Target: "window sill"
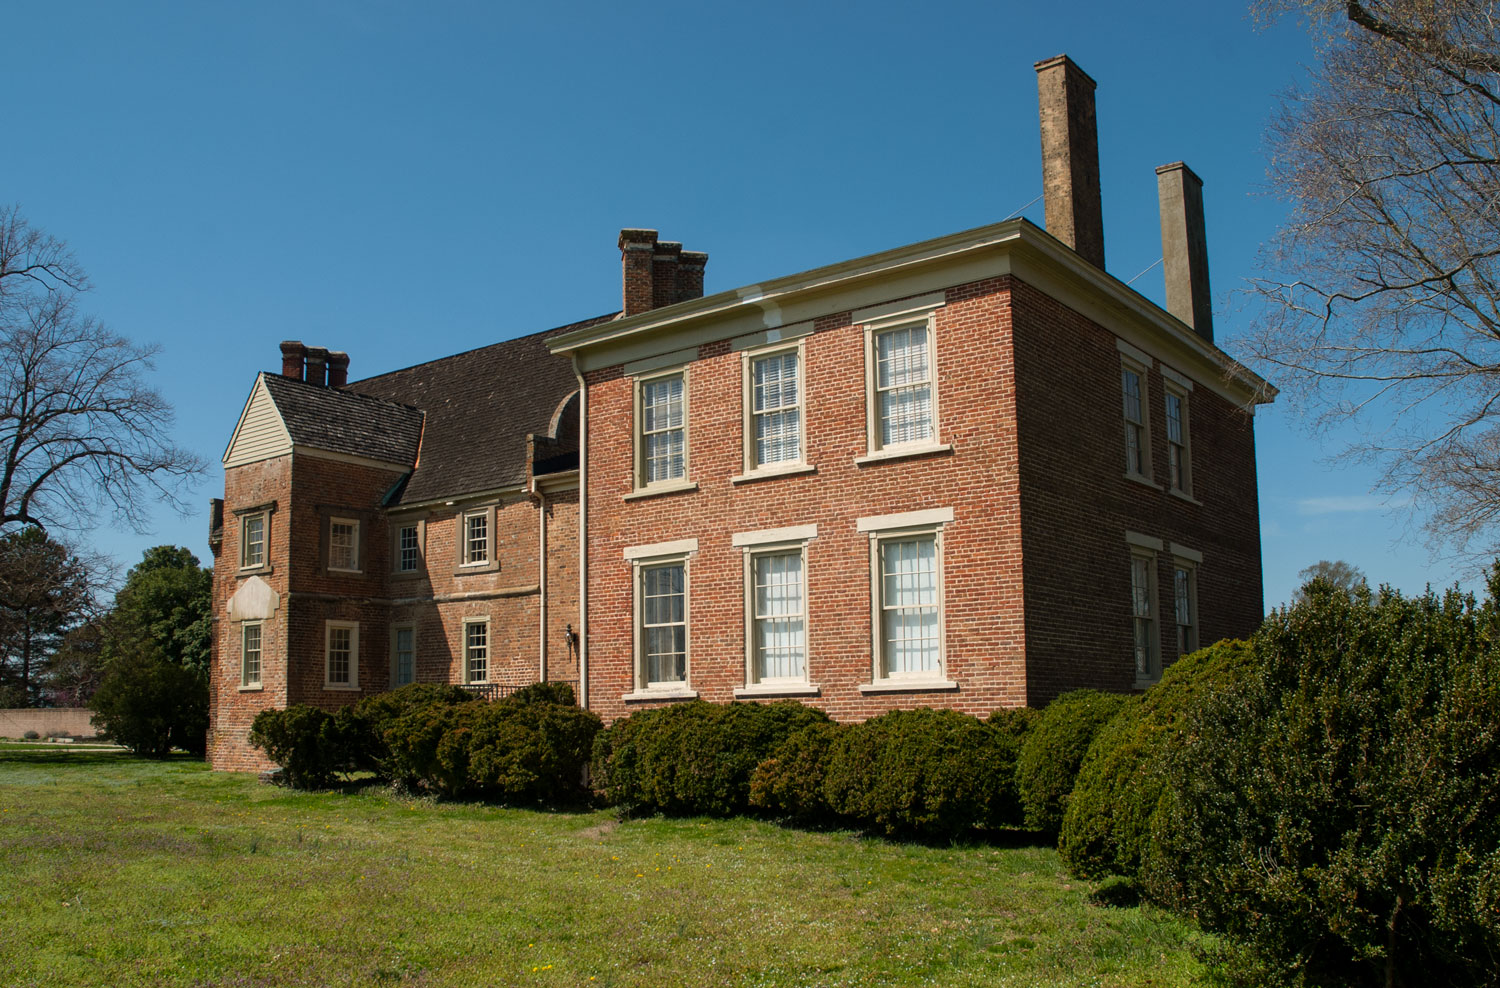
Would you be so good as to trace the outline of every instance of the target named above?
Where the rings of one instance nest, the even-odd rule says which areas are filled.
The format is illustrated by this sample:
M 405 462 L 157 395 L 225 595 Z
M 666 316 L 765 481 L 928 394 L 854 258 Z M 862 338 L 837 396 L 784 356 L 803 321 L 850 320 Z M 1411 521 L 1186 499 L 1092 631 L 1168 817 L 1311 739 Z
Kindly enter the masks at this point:
M 883 680 L 871 683 L 861 683 L 856 687 L 861 694 L 881 693 L 947 692 L 956 692 L 960 688 L 956 682 L 944 680 Z
M 352 569 L 328 567 L 327 572 L 331 574 L 363 575 L 364 571 L 361 569 Z
M 667 494 L 698 490 L 698 483 L 684 480 L 669 482 L 645 488 L 635 490 L 622 496 L 624 501 L 632 501 Z
M 351 692 L 359 692 L 360 688 L 357 684 L 353 685 L 347 684 L 329 684 L 325 683 L 323 687 L 324 691 Z
M 236 578 L 243 578 L 258 575 L 267 575 L 273 572 L 273 567 L 269 565 L 266 566 L 240 569 L 236 572 Z
M 732 476 L 729 482 L 736 485 L 781 477 L 817 473 L 816 467 L 809 464 L 800 463 L 782 467 L 756 469 L 740 475 Z
M 689 700 L 698 698 L 698 692 L 684 687 L 679 689 L 645 689 L 626 694 L 620 698 L 625 702 L 663 701 L 676 700 Z
M 1156 685 L 1161 681 L 1159 676 L 1155 678 L 1138 678 L 1135 680 L 1134 687 L 1137 690 L 1144 690 Z
M 460 577 L 469 575 L 490 574 L 497 573 L 500 568 L 498 563 L 489 563 L 464 565 L 454 570 L 454 577 Z
M 951 453 L 954 447 L 949 442 L 939 444 L 927 444 L 884 448 L 860 457 L 856 457 L 853 461 L 855 465 L 859 466 L 888 461 L 928 455 Z
M 238 692 L 242 693 L 257 692 L 264 692 L 264 686 L 260 684 L 254 685 L 242 685 L 238 687 Z
M 1174 488 L 1167 491 L 1171 496 L 1191 504 L 1202 507 L 1202 502 L 1193 497 L 1188 493 Z
M 1141 485 L 1158 491 L 1162 490 L 1162 487 L 1143 475 L 1127 472 L 1123 474 L 1125 479 Z
M 758 683 L 734 688 L 733 695 L 737 697 L 774 697 L 821 696 L 821 688 L 818 684 L 800 683 L 770 684 Z

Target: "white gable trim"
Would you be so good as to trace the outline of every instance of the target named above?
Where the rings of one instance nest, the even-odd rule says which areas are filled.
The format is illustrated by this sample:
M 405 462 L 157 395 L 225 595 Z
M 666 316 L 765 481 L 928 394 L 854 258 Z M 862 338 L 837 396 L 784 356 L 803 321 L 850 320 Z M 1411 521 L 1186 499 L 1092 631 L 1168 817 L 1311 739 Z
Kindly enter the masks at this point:
M 284 421 L 264 382 L 263 372 L 256 379 L 222 459 L 223 465 L 228 468 L 292 453 L 292 441 Z

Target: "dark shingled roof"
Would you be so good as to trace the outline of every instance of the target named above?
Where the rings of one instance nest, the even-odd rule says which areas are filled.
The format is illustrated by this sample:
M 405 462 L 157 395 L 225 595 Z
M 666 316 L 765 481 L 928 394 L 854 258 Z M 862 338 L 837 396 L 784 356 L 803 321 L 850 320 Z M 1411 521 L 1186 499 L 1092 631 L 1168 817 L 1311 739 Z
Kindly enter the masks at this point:
M 359 456 L 386 462 L 410 465 L 416 463 L 423 430 L 423 413 L 416 408 L 377 397 L 319 386 L 267 372 L 264 377 L 267 389 L 283 420 L 294 444 L 322 450 Z
M 570 359 L 552 355 L 545 342 L 550 337 L 614 319 L 615 313 L 507 341 L 348 384 L 347 389 L 421 409 L 426 418 L 418 466 L 395 503 L 419 503 L 523 484 L 527 479 L 527 434 L 549 435 L 552 415 L 577 386 Z M 563 447 L 576 449 L 577 437 L 561 437 Z

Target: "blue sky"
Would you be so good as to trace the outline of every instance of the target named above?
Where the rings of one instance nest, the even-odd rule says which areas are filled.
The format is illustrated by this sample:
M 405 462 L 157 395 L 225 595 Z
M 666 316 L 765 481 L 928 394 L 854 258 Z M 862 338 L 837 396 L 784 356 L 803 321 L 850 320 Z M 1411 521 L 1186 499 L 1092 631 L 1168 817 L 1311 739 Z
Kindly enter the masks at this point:
M 278 368 L 277 341 L 289 338 L 349 351 L 357 378 L 612 310 L 619 303 L 618 229 L 642 225 L 709 255 L 709 293 L 1000 220 L 1041 194 L 1033 61 L 1066 51 L 1097 80 L 1107 269 L 1128 281 L 1160 258 L 1154 166 L 1185 159 L 1204 180 L 1218 341 L 1234 355 L 1251 319 L 1239 289 L 1285 211 L 1266 193 L 1262 135 L 1277 94 L 1300 81 L 1315 53 L 1294 22 L 1260 31 L 1237 5 L 1194 2 L 1033 4 L 543 4 L 332 2 L 234 4 L 55 2 L 9 8 L 3 42 L 8 75 L 0 201 L 19 203 L 33 224 L 68 240 L 96 283 L 86 307 L 122 334 L 163 345 L 154 379 L 178 412 L 174 438 L 212 463 L 188 518 L 160 510 L 143 536 L 102 525 L 90 538 L 129 566 L 151 544 L 184 543 L 206 561 L 206 501 L 223 487 L 219 459 L 257 370 Z M 1451 584 L 1462 571 L 1428 552 L 1409 506 L 1371 494 L 1371 470 L 1330 460 L 1338 440 L 1312 440 L 1284 401 L 1257 413 L 1266 606 L 1288 599 L 1298 570 L 1320 558 L 1343 559 L 1406 591 Z M 1148 298 L 1163 301 L 1159 266 L 1133 282 Z M 1043 223 L 1040 201 L 1023 214 Z

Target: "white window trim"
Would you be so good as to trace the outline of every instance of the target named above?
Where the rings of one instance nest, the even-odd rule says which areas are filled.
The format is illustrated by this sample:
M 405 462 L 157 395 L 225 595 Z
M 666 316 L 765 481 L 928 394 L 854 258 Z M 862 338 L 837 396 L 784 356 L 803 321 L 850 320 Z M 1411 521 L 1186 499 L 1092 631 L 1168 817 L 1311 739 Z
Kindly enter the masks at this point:
M 1193 553 L 1200 558 L 1196 560 L 1174 552 L 1173 559 L 1173 594 L 1174 644 L 1177 638 L 1176 629 L 1182 626 L 1177 623 L 1176 573 L 1179 569 L 1188 573 L 1188 617 L 1192 640 L 1188 642 L 1188 648 L 1178 647 L 1178 657 L 1194 652 L 1202 647 L 1198 610 L 1198 565 L 1201 561 L 1201 553 Z M 1173 544 L 1172 549 L 1183 548 Z
M 467 510 L 460 513 L 459 532 L 460 569 L 475 569 L 489 567 L 496 557 L 496 519 L 497 513 L 491 505 L 483 508 Z M 471 519 L 480 517 L 485 518 L 486 534 L 486 555 L 482 558 L 474 558 L 470 556 L 470 545 L 469 528 Z
M 460 652 L 462 661 L 462 681 L 465 685 L 474 684 L 485 684 L 495 682 L 492 676 L 494 651 L 492 628 L 489 614 L 464 617 L 461 622 Z M 472 677 L 471 658 L 469 647 L 469 628 L 474 625 L 482 625 L 486 626 L 485 659 L 486 663 L 484 679 L 476 679 Z
M 692 596 L 691 561 L 696 554 L 697 542 L 696 538 L 626 548 L 625 557 L 631 564 L 632 598 L 632 677 L 633 691 L 622 696 L 623 701 L 694 699 L 699 695 L 692 687 Z M 646 679 L 643 615 L 643 569 L 675 563 L 683 566 L 684 626 L 684 677 L 681 682 L 652 686 Z
M 1191 404 L 1189 390 L 1177 384 L 1170 378 L 1165 378 L 1165 368 L 1163 368 L 1165 381 L 1163 396 L 1163 424 L 1169 449 L 1167 466 L 1168 470 L 1167 486 L 1171 493 L 1191 499 L 1193 495 L 1193 462 L 1189 421 Z M 1173 445 L 1170 435 L 1170 418 L 1167 413 L 1167 404 L 1171 397 L 1179 399 L 1181 439 L 1180 443 L 1183 481 L 1181 486 L 1177 485 L 1171 473 L 1170 450 Z
M 952 522 L 953 512 L 950 507 L 856 519 L 856 530 L 868 534 L 870 589 L 871 674 L 870 682 L 858 684 L 860 693 L 957 691 L 960 685 L 948 677 L 948 664 L 946 624 L 946 595 L 944 557 L 944 529 Z M 880 567 L 880 547 L 883 542 L 931 534 L 934 540 L 934 560 L 937 590 L 938 669 L 932 673 L 885 675 L 883 628 L 883 591 Z
M 394 522 L 391 527 L 393 533 L 391 543 L 392 562 L 391 571 L 393 576 L 410 577 L 421 573 L 425 556 L 425 522 L 420 519 Z M 415 566 L 410 570 L 401 568 L 401 533 L 408 528 L 416 532 L 416 553 Z
M 633 421 L 632 426 L 633 466 L 632 480 L 633 490 L 626 495 L 627 499 L 657 494 L 696 489 L 698 485 L 692 481 L 691 438 L 691 381 L 690 368 L 684 364 L 677 365 L 636 376 L 632 380 Z M 643 384 L 680 376 L 682 384 L 683 475 L 679 478 L 672 478 L 651 483 L 643 483 L 645 472 L 642 394 Z
M 248 513 L 240 516 L 239 549 L 239 562 L 238 571 L 243 572 L 254 572 L 269 569 L 270 555 L 270 511 L 262 510 Z M 246 531 L 249 523 L 257 518 L 261 521 L 261 561 L 257 563 L 246 563 L 247 540 Z
M 408 684 L 398 684 L 398 633 L 402 631 L 410 631 L 412 639 L 412 683 L 417 682 L 417 631 L 416 621 L 395 621 L 390 627 L 390 674 L 389 683 L 392 690 Z
M 255 691 L 263 689 L 265 662 L 265 621 L 245 621 L 241 624 L 240 647 L 240 667 L 241 679 L 239 689 L 243 691 Z M 256 679 L 252 680 L 248 679 L 245 642 L 247 630 L 252 627 L 258 629 L 259 635 L 258 657 L 259 673 Z
M 359 691 L 359 622 L 332 620 L 326 620 L 324 639 L 324 689 L 339 691 Z M 332 631 L 337 628 L 350 629 L 349 683 L 336 683 L 331 680 L 331 643 Z
M 1140 380 L 1141 430 L 1141 472 L 1134 470 L 1128 462 L 1125 466 L 1124 476 L 1128 479 L 1154 487 L 1152 453 L 1152 435 L 1150 410 L 1150 361 L 1143 363 L 1122 351 L 1119 380 L 1121 384 L 1119 410 L 1121 416 L 1118 436 L 1124 442 L 1124 428 L 1127 422 L 1124 412 L 1124 372 L 1128 370 L 1136 374 Z
M 807 459 L 807 428 L 808 424 L 807 403 L 808 390 L 806 376 L 807 365 L 803 340 L 799 339 L 789 344 L 780 344 L 742 351 L 742 411 L 743 473 L 730 479 L 738 483 L 750 480 L 796 473 L 814 472 Z M 797 366 L 798 456 L 793 460 L 767 464 L 756 464 L 756 440 L 754 402 L 754 364 L 759 360 L 786 355 L 795 353 Z
M 363 560 L 361 550 L 361 542 L 362 536 L 360 519 L 348 517 L 329 516 L 328 540 L 329 562 L 328 568 L 330 572 L 362 573 Z M 353 551 L 353 567 L 334 566 L 332 562 L 334 547 L 332 539 L 333 535 L 333 527 L 337 524 L 353 526 Z
M 950 451 L 953 446 L 942 442 L 942 427 L 937 349 L 936 312 L 939 304 L 921 307 L 914 311 L 900 312 L 885 318 L 871 319 L 863 324 L 865 355 L 865 394 L 867 437 L 866 454 L 853 460 L 858 465 L 903 457 Z M 932 412 L 932 429 L 928 439 L 882 446 L 879 440 L 879 420 L 875 337 L 883 333 L 919 325 L 927 327 L 927 339 L 930 397 Z
M 1160 546 L 1159 540 L 1155 548 L 1132 542 L 1129 556 L 1131 567 L 1127 572 L 1127 593 L 1130 604 L 1130 625 L 1129 632 L 1131 663 L 1137 689 L 1145 688 L 1159 681 L 1162 669 L 1162 651 L 1161 647 L 1162 629 L 1158 572 L 1158 553 Z M 1134 655 L 1135 627 L 1133 569 L 1135 560 L 1146 560 L 1147 586 L 1151 633 L 1148 639 L 1147 671 L 1143 676 L 1137 667 Z
M 745 651 L 744 685 L 734 688 L 735 697 L 820 695 L 820 686 L 811 681 L 812 654 L 811 649 L 811 582 L 809 578 L 809 542 L 817 536 L 817 524 L 741 533 L 732 536 L 732 544 L 742 549 L 744 581 L 744 629 Z M 802 565 L 802 603 L 804 667 L 802 676 L 759 679 L 756 675 L 755 596 L 754 567 L 756 556 L 789 554 L 800 553 Z

